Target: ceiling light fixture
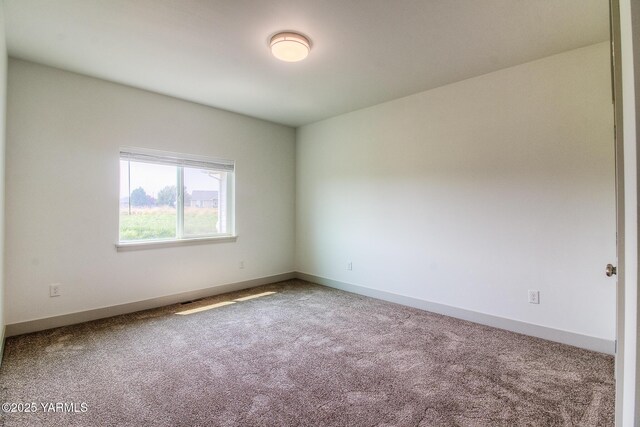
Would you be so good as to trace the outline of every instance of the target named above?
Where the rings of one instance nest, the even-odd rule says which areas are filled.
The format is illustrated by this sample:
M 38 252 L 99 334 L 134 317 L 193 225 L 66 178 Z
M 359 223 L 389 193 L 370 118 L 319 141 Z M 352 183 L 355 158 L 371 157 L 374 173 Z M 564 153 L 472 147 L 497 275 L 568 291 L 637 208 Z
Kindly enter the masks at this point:
M 273 36 L 270 41 L 270 46 L 273 56 L 285 62 L 297 62 L 306 58 L 310 50 L 310 43 L 308 38 L 300 34 L 292 32 L 282 32 Z

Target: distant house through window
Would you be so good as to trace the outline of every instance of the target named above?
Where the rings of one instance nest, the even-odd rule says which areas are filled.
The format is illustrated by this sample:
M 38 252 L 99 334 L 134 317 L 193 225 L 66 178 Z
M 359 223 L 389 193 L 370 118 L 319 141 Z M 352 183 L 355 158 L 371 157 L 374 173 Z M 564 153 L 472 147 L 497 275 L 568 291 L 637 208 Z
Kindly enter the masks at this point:
M 191 195 L 190 200 L 189 206 L 194 207 L 217 208 L 219 204 L 218 201 L 218 191 L 194 190 Z
M 123 149 L 120 153 L 120 207 L 119 242 L 182 240 L 186 239 L 223 236 L 233 235 L 232 201 L 233 195 L 234 161 L 210 159 L 196 156 L 157 152 L 149 150 Z

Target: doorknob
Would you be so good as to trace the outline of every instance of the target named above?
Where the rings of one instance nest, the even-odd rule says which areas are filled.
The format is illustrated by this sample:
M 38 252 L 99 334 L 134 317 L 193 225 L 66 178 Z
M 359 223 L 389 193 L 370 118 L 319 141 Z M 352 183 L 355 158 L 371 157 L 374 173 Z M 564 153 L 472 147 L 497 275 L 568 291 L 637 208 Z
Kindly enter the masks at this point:
M 617 274 L 617 267 L 616 267 L 611 264 L 607 264 L 605 271 L 606 276 L 609 277 L 610 277 Z

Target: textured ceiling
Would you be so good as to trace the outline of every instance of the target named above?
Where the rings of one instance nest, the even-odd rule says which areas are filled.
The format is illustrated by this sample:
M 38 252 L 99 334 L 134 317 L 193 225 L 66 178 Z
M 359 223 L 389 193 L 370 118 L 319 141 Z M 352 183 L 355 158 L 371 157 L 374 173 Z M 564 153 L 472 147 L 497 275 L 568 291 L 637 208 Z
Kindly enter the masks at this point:
M 12 56 L 292 126 L 297 126 L 468 78 L 608 39 L 608 2 L 603 0 L 228 0 L 5 0 L 8 49 Z M 293 64 L 281 62 L 270 56 L 267 43 L 270 36 L 281 30 L 296 30 L 309 36 L 313 44 L 311 53 L 305 61 Z

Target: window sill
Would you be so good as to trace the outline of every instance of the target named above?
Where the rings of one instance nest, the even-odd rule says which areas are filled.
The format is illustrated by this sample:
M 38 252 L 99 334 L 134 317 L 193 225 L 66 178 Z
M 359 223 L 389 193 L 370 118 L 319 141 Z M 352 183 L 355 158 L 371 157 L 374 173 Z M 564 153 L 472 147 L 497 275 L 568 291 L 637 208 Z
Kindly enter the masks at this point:
M 117 243 L 115 246 L 118 252 L 162 248 L 214 243 L 236 242 L 238 235 L 226 235 L 224 236 L 207 237 L 197 238 L 193 238 L 174 240 L 168 240 L 124 242 Z

